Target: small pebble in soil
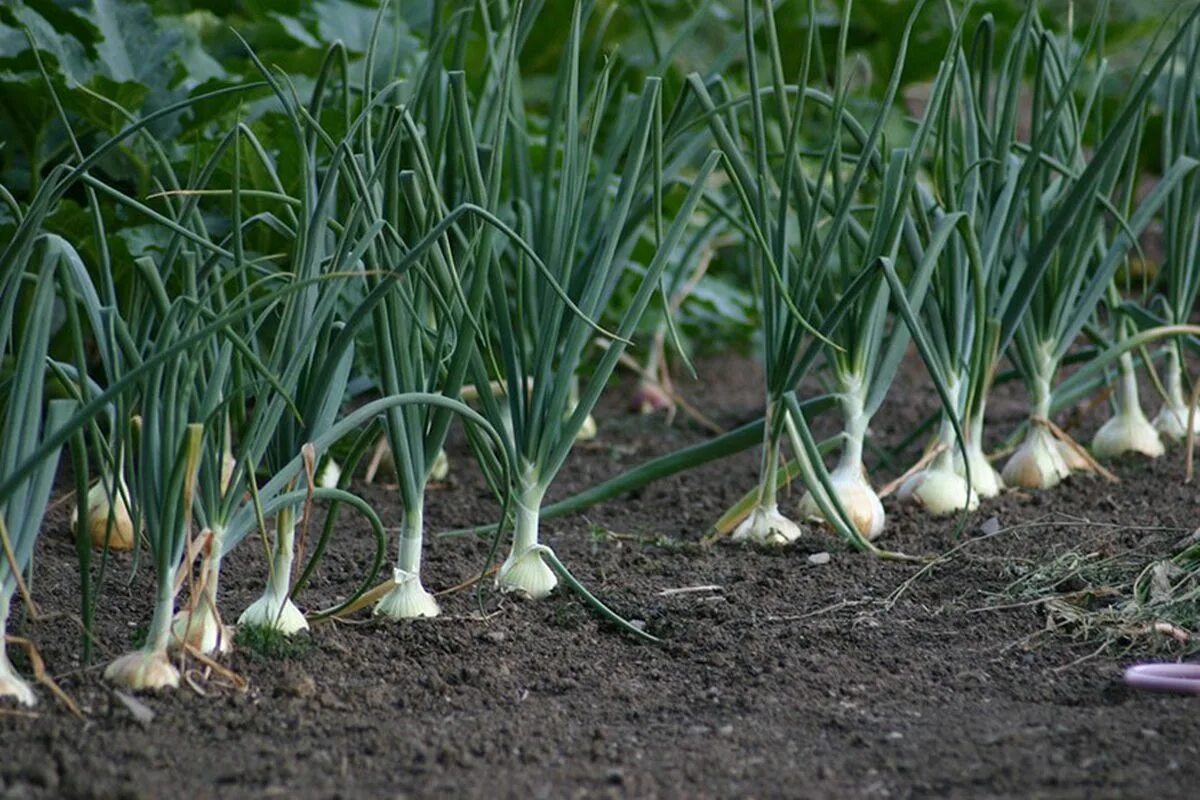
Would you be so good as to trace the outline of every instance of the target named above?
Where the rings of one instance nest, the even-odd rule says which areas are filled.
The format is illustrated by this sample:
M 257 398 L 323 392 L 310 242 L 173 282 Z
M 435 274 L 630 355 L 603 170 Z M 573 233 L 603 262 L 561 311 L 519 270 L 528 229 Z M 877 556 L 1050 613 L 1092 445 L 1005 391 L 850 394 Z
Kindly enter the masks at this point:
M 1001 524 L 999 518 L 993 515 L 981 524 L 978 529 L 979 536 L 990 536 L 998 533 L 1001 529 Z
M 828 564 L 831 560 L 831 556 L 829 552 L 822 551 L 810 555 L 807 560 L 809 564 L 816 565 L 823 565 Z

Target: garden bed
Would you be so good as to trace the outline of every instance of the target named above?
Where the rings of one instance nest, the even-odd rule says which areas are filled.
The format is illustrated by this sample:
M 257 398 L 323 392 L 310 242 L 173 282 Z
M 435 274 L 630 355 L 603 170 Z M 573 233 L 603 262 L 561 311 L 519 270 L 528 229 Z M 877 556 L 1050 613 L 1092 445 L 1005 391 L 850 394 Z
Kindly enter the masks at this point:
M 100 677 L 102 663 L 124 651 L 149 613 L 151 570 L 144 564 L 129 586 L 127 556 L 110 564 L 95 633 L 99 667 L 79 668 L 78 628 L 62 620 L 76 611 L 77 580 L 64 503 L 54 507 L 37 547 L 34 593 L 50 623 L 15 618 L 9 632 L 33 638 L 60 685 L 85 711 L 77 720 L 39 686 L 41 704 L 27 717 L 5 705 L 0 721 L 0 797 L 528 797 L 1193 796 L 1200 777 L 1200 719 L 1191 700 L 1141 694 L 1122 686 L 1121 667 L 1168 643 L 1147 637 L 1097 653 L 1098 639 L 1046 633 L 1046 604 L 1008 591 L 1026 568 L 1130 555 L 1130 562 L 1163 557 L 1197 523 L 1197 492 L 1182 483 L 1182 456 L 1174 450 L 1160 461 L 1120 463 L 1121 484 L 1074 477 L 1054 491 L 1052 504 L 1036 494 L 1011 493 L 982 505 L 958 537 L 955 520 L 935 521 L 888 498 L 886 546 L 918 556 L 958 550 L 932 567 L 860 556 L 816 529 L 784 551 L 699 543 L 714 519 L 755 483 L 757 455 L 754 451 L 652 485 L 633 495 L 544 525 L 545 539 L 592 591 L 663 639 L 661 646 L 640 645 L 597 618 L 569 593 L 532 604 L 466 590 L 440 598 L 445 616 L 431 621 L 318 624 L 283 656 L 268 657 L 244 645 L 226 663 L 249 687 L 234 690 L 221 675 L 193 673 L 195 687 L 140 698 L 155 717 L 143 724 Z M 601 436 L 574 452 L 551 500 L 705 436 L 685 423 L 624 414 L 628 386 L 615 388 L 600 410 Z M 724 426 L 752 420 L 761 408 L 759 373 L 738 357 L 702 363 L 703 383 L 682 386 L 689 399 Z M 428 496 L 426 519 L 432 532 L 492 520 L 496 507 L 458 442 L 449 483 Z M 311 608 L 332 604 L 360 579 L 374 543 L 348 516 L 301 604 Z M 935 403 L 918 368 L 903 373 L 873 431 L 879 443 L 897 442 Z M 435 590 L 459 584 L 478 572 L 489 547 L 479 540 L 432 540 L 426 554 L 426 585 Z M 260 593 L 265 569 L 259 544 L 249 540 L 225 564 L 220 601 L 228 621 Z M 1008 432 L 1019 417 L 1019 405 L 1001 392 L 993 403 L 994 432 Z M 394 495 L 378 485 L 364 491 L 389 526 L 401 521 Z

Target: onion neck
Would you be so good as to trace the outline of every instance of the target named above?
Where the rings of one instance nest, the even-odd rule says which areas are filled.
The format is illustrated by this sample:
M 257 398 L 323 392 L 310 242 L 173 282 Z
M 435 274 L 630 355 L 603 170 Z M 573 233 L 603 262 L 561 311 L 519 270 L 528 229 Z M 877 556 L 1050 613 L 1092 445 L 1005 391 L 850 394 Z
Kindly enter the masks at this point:
M 546 488 L 539 483 L 536 469 L 529 465 L 523 471 L 516 500 L 517 505 L 512 553 L 518 557 L 539 543 L 539 529 L 540 509 Z
M 764 442 L 762 452 L 761 476 L 759 486 L 757 507 L 765 509 L 777 508 L 778 472 L 780 441 L 781 437 L 774 432 L 772 428 L 779 414 L 786 414 L 785 410 L 772 404 L 768 405 L 767 414 L 764 424 Z
M 268 594 L 281 600 L 287 597 L 289 593 L 294 554 L 295 520 L 295 510 L 291 507 L 286 507 L 278 513 L 276 526 L 277 534 L 272 559 L 272 567 L 268 582 Z
M 840 400 L 844 427 L 842 452 L 835 472 L 852 471 L 856 475 L 861 472 L 863 457 L 863 446 L 870 419 L 864 408 L 863 384 L 860 378 L 854 376 L 843 379 Z
M 979 408 L 969 421 L 966 433 L 967 437 L 966 444 L 968 448 L 976 448 L 982 452 L 983 448 L 984 434 L 984 419 L 985 413 L 984 404 L 981 400 Z
M 1051 391 L 1049 378 L 1042 376 L 1038 376 L 1034 381 L 1032 389 L 1032 397 L 1033 413 L 1036 418 L 1043 419 L 1049 419 L 1051 411 Z
M 170 643 L 172 622 L 174 614 L 174 588 L 177 569 L 173 567 L 166 574 L 159 577 L 157 588 L 157 598 L 145 645 L 143 649 L 148 655 L 166 654 Z
M 1129 353 L 1123 353 L 1119 359 L 1120 382 L 1117 393 L 1117 414 L 1140 412 L 1140 404 L 1137 380 L 1132 358 Z
M 0 588 L 0 676 L 12 673 L 13 669 L 7 657 L 6 643 L 7 623 L 10 610 L 10 602 L 11 596 L 6 589 Z
M 955 452 L 958 442 L 957 433 L 949 412 L 944 410 L 940 424 L 938 436 L 938 445 L 943 448 L 930 465 L 930 469 L 941 469 L 952 470 Z M 960 396 L 960 384 L 957 378 L 953 378 L 947 385 L 947 391 L 950 407 L 957 414 Z
M 219 526 L 211 529 L 210 551 L 205 561 L 204 570 L 204 598 L 215 610 L 218 591 L 221 566 L 223 556 L 224 536 L 225 532 L 224 528 Z
M 422 552 L 424 491 L 422 489 L 412 507 L 405 511 L 399 547 L 398 566 L 402 572 L 416 576 L 420 574 Z
M 1168 405 L 1177 408 L 1186 408 L 1187 402 L 1184 396 L 1182 376 L 1182 368 L 1177 350 L 1173 345 L 1168 352 L 1165 368 L 1165 386 Z

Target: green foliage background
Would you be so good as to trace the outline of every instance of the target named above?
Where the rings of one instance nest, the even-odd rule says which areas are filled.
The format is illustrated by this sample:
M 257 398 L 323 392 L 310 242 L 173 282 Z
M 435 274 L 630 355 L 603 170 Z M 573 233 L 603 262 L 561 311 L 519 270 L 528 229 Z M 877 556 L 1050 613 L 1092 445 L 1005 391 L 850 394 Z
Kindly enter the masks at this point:
M 84 152 L 131 120 L 197 93 L 258 80 L 246 48 L 250 45 L 266 65 L 279 69 L 304 97 L 331 43 L 341 39 L 349 50 L 351 71 L 359 76 L 380 3 L 369 0 L 151 0 L 13 0 L 0 6 L 0 183 L 22 203 L 34 192 L 49 166 L 70 156 L 77 147 Z M 589 42 L 635 74 L 663 73 L 668 94 L 680 92 L 686 74 L 715 68 L 734 88 L 742 88 L 741 0 L 598 0 Z M 285 149 L 295 145 L 278 106 L 264 86 L 200 105 L 152 126 L 151 132 L 165 152 L 152 153 L 144 138 L 132 138 L 99 166 L 96 175 L 139 198 L 170 188 L 159 185 L 154 160 L 166 157 L 178 175 L 191 175 L 220 137 L 239 121 L 248 125 L 282 163 L 289 163 Z M 713 347 L 748 344 L 755 328 L 747 282 L 736 254 L 725 253 L 685 306 L 680 319 L 683 333 L 705 331 L 704 340 Z M 894 0 L 855 0 L 849 39 L 862 96 L 868 99 L 887 82 L 911 3 Z M 446 20 L 463 6 L 496 7 L 497 0 L 393 0 L 387 11 L 395 17 L 374 68 L 380 83 L 401 74 L 423 54 L 434 19 Z M 540 14 L 523 56 L 527 98 L 544 99 L 562 52 L 572 4 L 563 0 L 532 0 Z M 1106 49 L 1130 60 L 1146 50 L 1132 44 L 1151 40 L 1171 5 L 1153 0 L 1127 0 L 1114 5 Z M 946 0 L 923 14 L 906 67 L 905 81 L 912 84 L 930 80 L 950 35 L 950 13 L 961 10 L 961 0 Z M 106 228 L 117 233 L 112 263 L 124 266 L 154 247 L 163 234 L 114 204 L 105 204 Z M 51 221 L 51 229 L 69 239 L 92 264 L 98 260 L 91 221 L 80 197 L 64 202 Z M 807 0 L 779 0 L 777 16 L 782 40 L 801 42 L 806 35 Z M 1089 0 L 1043 0 L 1044 18 L 1060 28 L 1085 23 Z M 1012 26 L 1025 5 L 1024 0 L 981 0 L 975 13 L 993 15 L 1000 29 Z M 818 25 L 830 51 L 837 37 L 840 1 L 816 0 Z M 482 57 L 482 34 L 474 29 L 462 46 L 468 66 Z M 69 133 L 44 86 L 52 80 L 72 126 Z M 0 237 L 13 228 L 13 209 L 0 202 Z M 1123 87 L 1116 81 L 1109 90 L 1115 102 Z M 227 221 L 217 218 L 208 221 L 217 232 Z M 1116 63 L 1118 75 L 1137 65 Z M 797 62 L 802 47 L 784 53 Z

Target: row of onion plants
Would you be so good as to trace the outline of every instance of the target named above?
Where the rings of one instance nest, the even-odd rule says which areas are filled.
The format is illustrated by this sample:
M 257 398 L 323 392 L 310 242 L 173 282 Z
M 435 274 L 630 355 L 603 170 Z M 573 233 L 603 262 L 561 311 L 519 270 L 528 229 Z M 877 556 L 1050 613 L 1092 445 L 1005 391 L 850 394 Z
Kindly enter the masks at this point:
M 735 539 L 780 546 L 802 536 L 801 524 L 827 524 L 852 547 L 883 556 L 884 506 L 866 469 L 871 420 L 883 407 L 907 352 L 915 345 L 941 404 L 931 444 L 898 490 L 934 513 L 966 512 L 1007 484 L 1046 489 L 1080 466 L 1099 465 L 1051 421 L 1055 411 L 1099 391 L 1116 369 L 1116 415 L 1096 439 L 1097 456 L 1139 449 L 1132 439 L 1158 434 L 1139 411 L 1136 368 L 1155 361 L 1146 348 L 1167 339 L 1165 399 L 1157 430 L 1181 436 L 1190 408 L 1183 368 L 1197 290 L 1197 15 L 1166 27 L 1114 114 L 1105 114 L 1104 5 L 1083 33 L 1050 31 L 1031 7 L 1003 42 L 989 18 L 961 11 L 920 114 L 898 119 L 901 79 L 921 16 L 946 10 L 919 1 L 900 36 L 899 56 L 881 96 L 867 103 L 855 91 L 848 2 L 830 50 L 813 1 L 797 59 L 784 52 L 773 3 L 744 2 L 743 84 L 717 75 L 689 75 L 673 98 L 660 77 L 639 78 L 587 41 L 609 17 L 577 1 L 546 103 L 527 97 L 520 61 L 538 5 L 463 10 L 432 26 L 428 53 L 381 82 L 375 54 L 393 16 L 381 11 L 362 70 L 335 43 L 303 100 L 287 76 L 258 62 L 261 81 L 199 95 L 144 116 L 107 101 L 129 124 L 91 154 L 73 147 L 27 202 L 2 194 L 18 224 L 0 255 L 0 346 L 7 363 L 0 445 L 0 626 L 17 596 L 34 613 L 25 579 L 65 445 L 80 501 L 74 518 L 87 658 L 105 573 L 121 548 L 153 570 L 152 618 L 144 645 L 107 666 L 109 680 L 138 689 L 178 686 L 180 658 L 213 658 L 233 646 L 219 591 L 222 564 L 262 545 L 266 587 L 237 622 L 291 636 L 316 619 L 369 605 L 383 618 L 435 617 L 440 610 L 422 575 L 426 493 L 453 425 L 462 426 L 478 469 L 499 500 L 493 555 L 511 526 L 511 546 L 495 574 L 498 589 L 536 600 L 564 582 L 626 631 L 652 640 L 595 599 L 539 537 L 543 518 L 761 443 L 759 486 L 736 515 Z M 650 306 L 660 301 L 656 349 L 676 339 L 671 315 L 696 259 L 735 250 L 758 298 L 766 379 L 764 419 L 658 460 L 563 504 L 543 505 Z M 243 93 L 278 112 L 277 141 L 262 141 L 251 122 L 237 122 L 181 177 L 151 124 L 207 100 L 238 100 Z M 296 599 L 336 536 L 344 508 L 364 517 L 377 547 L 355 590 L 331 608 L 305 611 Z M 985 407 L 1005 358 L 1030 394 L 1030 414 L 1002 478 L 985 454 Z M 402 522 L 391 577 L 372 590 L 391 542 L 377 511 L 351 491 L 355 467 L 381 433 L 395 471 Z M 1160 217 L 1166 228 L 1165 278 L 1144 304 L 1125 296 L 1117 277 L 1141 232 Z M 93 176 L 92 168 L 113 149 L 135 139 L 148 151 L 157 191 L 142 198 Z M 116 207 L 154 229 L 157 242 L 124 270 L 114 263 L 104 213 Z M 48 230 L 48 220 L 67 193 L 83 198 L 98 247 L 85 254 Z M 1154 97 L 1164 114 L 1161 178 L 1145 198 L 1134 196 Z M 0 651 L 0 693 L 31 704 L 34 695 Z M 805 489 L 795 522 L 780 506 L 781 482 L 797 478 Z M 310 552 L 300 546 L 319 502 L 329 519 Z M 838 435 L 818 442 L 815 417 L 836 411 Z M 470 63 L 456 41 L 478 31 L 485 46 Z M 346 473 L 330 468 L 334 448 L 345 456 Z

